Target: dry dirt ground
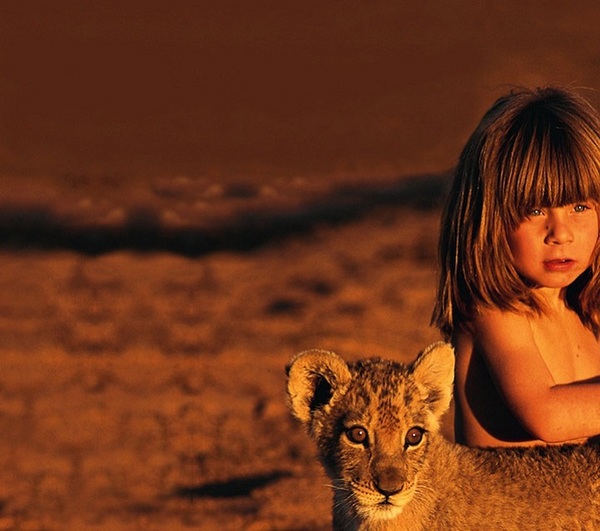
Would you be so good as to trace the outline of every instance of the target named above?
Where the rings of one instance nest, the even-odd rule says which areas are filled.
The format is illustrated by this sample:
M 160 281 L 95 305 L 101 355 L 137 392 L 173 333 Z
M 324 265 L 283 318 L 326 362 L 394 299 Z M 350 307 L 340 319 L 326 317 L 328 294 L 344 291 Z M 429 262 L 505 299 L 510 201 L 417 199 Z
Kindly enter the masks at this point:
M 0 256 L 0 530 L 127 529 L 152 530 L 204 529 L 209 530 L 328 529 L 330 494 L 309 439 L 286 410 L 284 366 L 297 351 L 314 347 L 332 349 L 349 358 L 377 355 L 406 360 L 440 336 L 428 325 L 434 294 L 435 250 L 439 211 L 387 206 L 341 223 L 320 223 L 308 230 L 243 251 L 223 250 L 191 257 L 165 251 L 133 251 L 125 249 L 91 255 L 67 249 L 19 249 L 3 247 Z

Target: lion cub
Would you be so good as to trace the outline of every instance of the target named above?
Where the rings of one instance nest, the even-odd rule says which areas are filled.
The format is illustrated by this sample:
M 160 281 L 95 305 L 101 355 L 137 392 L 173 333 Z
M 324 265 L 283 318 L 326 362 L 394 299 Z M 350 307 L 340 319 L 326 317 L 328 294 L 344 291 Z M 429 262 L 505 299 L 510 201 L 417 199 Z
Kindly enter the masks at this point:
M 316 443 L 322 464 L 333 483 L 333 524 L 335 529 L 354 530 L 495 530 L 553 530 L 600 529 L 600 448 L 591 442 L 584 445 L 542 446 L 531 448 L 475 449 L 451 443 L 439 433 L 440 419 L 450 405 L 454 370 L 453 348 L 442 342 L 426 348 L 410 366 L 376 358 L 347 363 L 335 353 L 317 350 L 306 351 L 295 357 L 288 368 L 288 391 L 292 413 L 305 424 Z

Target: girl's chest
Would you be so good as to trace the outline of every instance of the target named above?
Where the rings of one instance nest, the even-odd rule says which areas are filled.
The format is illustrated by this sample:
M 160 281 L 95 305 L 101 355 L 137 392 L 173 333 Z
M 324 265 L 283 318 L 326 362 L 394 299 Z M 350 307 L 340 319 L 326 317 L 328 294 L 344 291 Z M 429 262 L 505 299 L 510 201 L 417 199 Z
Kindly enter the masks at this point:
M 558 318 L 539 319 L 532 323 L 532 329 L 534 338 L 545 363 L 557 384 L 567 383 L 585 380 L 600 376 L 600 344 L 592 332 L 584 326 L 576 315 L 572 314 Z

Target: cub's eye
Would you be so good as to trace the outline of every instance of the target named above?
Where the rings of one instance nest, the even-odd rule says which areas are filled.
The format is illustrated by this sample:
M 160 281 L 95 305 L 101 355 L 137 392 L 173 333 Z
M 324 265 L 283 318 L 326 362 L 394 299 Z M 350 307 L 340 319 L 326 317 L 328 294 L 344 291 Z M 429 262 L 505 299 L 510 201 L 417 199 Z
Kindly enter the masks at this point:
M 407 446 L 415 446 L 421 443 L 424 433 L 423 429 L 418 427 L 414 427 L 409 429 L 406 435 L 405 441 Z
M 367 441 L 368 437 L 368 433 L 365 428 L 358 426 L 350 428 L 346 431 L 347 438 L 352 442 L 356 444 L 363 444 Z

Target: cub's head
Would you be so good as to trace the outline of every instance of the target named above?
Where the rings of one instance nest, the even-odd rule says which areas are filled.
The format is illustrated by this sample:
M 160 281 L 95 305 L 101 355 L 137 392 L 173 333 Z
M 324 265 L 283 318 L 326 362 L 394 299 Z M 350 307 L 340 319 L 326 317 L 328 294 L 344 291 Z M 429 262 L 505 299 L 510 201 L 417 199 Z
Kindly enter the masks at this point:
M 318 350 L 305 351 L 294 358 L 288 368 L 288 393 L 292 412 L 306 427 L 317 444 L 321 461 L 333 482 L 337 511 L 353 512 L 360 517 L 371 519 L 395 518 L 419 490 L 419 474 L 426 465 L 426 454 L 431 437 L 439 431 L 441 418 L 451 402 L 454 368 L 454 354 L 449 344 L 435 343 L 422 352 L 411 365 L 376 358 L 347 363 L 333 352 Z

